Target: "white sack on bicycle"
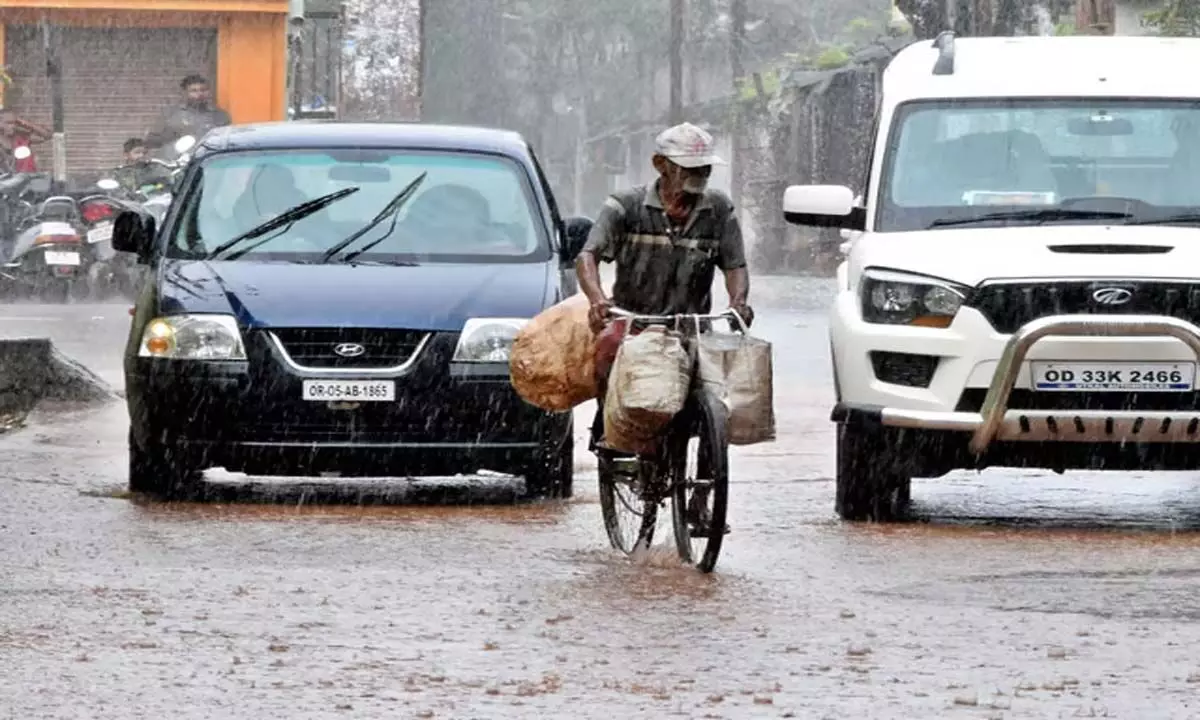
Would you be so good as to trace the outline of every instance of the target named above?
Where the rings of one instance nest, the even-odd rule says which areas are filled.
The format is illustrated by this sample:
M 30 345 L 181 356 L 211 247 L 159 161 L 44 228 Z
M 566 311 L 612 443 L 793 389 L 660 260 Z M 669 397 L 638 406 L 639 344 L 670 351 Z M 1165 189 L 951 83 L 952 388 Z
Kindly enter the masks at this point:
M 619 451 L 635 453 L 643 451 L 655 441 L 661 431 L 684 407 L 691 382 L 691 359 L 679 335 L 658 327 L 651 327 L 636 335 L 626 336 L 619 349 L 610 374 L 604 409 L 605 444 Z
M 773 378 L 772 347 L 770 342 L 747 335 L 743 326 L 743 334 L 721 333 L 699 333 L 696 344 L 698 377 L 708 390 L 716 394 L 728 410 L 727 430 L 730 445 L 749 445 L 776 440 L 776 431 L 773 404 Z
M 525 401 L 544 410 L 565 411 L 599 396 L 595 378 L 595 359 L 597 340 L 588 323 L 589 300 L 580 292 L 534 317 L 516 337 L 510 352 L 510 374 L 513 387 Z

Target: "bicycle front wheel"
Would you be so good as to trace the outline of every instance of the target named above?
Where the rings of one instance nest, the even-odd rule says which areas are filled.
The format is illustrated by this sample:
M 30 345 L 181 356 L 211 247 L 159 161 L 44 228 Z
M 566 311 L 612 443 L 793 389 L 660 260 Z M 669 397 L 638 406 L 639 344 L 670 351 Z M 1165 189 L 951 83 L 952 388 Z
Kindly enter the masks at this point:
M 638 459 L 617 459 L 601 456 L 598 463 L 600 504 L 606 531 L 612 547 L 628 555 L 648 550 L 652 544 L 657 523 L 658 506 L 663 492 L 655 494 L 653 486 L 646 482 L 650 469 L 645 462 Z
M 723 403 L 712 393 L 701 389 L 694 392 L 692 398 L 694 420 L 679 431 L 674 440 L 671 460 L 672 514 L 676 544 L 680 559 L 705 573 L 711 572 L 716 565 L 727 529 L 728 469 L 727 411 Z

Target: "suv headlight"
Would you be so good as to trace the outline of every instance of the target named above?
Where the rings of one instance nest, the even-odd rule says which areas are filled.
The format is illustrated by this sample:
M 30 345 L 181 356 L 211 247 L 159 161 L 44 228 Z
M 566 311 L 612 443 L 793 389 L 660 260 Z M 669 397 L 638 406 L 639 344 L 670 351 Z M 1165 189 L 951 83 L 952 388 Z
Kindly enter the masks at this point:
M 949 326 L 962 304 L 967 292 L 967 287 L 931 277 L 899 272 L 871 269 L 864 273 L 861 285 L 862 318 L 869 323 L 891 324 L 941 328 Z
M 144 330 L 138 356 L 180 360 L 246 360 L 246 355 L 242 337 L 235 318 L 229 315 L 207 314 L 160 316 L 150 321 Z
M 455 362 L 490 363 L 508 363 L 511 348 L 516 336 L 527 323 L 529 319 L 509 318 L 471 318 L 465 323 L 452 359 Z

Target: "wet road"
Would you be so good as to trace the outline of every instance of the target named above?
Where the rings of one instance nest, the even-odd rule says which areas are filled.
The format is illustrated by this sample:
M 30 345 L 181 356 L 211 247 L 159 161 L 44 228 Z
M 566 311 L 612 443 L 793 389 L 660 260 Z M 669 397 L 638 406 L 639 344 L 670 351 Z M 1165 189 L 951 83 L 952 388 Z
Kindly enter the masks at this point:
M 1200 718 L 1200 591 L 1200 481 L 1188 475 L 963 473 L 913 485 L 919 524 L 888 527 L 842 525 L 833 515 L 831 391 L 823 317 L 829 283 L 787 280 L 759 285 L 757 333 L 776 343 L 778 443 L 733 450 L 732 533 L 714 576 L 679 568 L 666 550 L 637 565 L 613 554 L 604 539 L 589 455 L 578 453 L 577 497 L 569 502 L 509 507 L 490 486 L 471 493 L 472 505 L 309 505 L 313 484 L 251 484 L 248 497 L 278 501 L 167 506 L 124 498 L 126 414 L 121 404 L 84 412 L 40 412 L 22 432 L 0 437 L 0 717 L 27 718 L 664 718 Z M 115 306 L 14 306 L 0 313 L 2 335 L 50 334 L 68 352 L 117 385 L 127 308 Z M 412 498 L 404 481 L 354 485 L 342 494 Z M 592 416 L 589 405 L 580 411 L 579 435 Z M 247 479 L 217 474 L 214 479 L 238 485 Z

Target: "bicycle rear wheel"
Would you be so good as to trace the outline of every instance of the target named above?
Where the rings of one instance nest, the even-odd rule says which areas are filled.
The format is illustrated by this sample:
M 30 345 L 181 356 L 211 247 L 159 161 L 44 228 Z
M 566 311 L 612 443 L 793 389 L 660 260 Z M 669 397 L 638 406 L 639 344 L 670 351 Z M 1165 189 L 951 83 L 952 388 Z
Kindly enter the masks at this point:
M 652 544 L 657 523 L 658 507 L 661 501 L 653 496 L 653 486 L 647 486 L 647 481 L 653 481 L 652 472 L 649 464 L 638 459 L 613 459 L 602 454 L 598 459 L 600 505 L 607 535 L 613 548 L 630 555 L 639 550 L 648 550 Z
M 671 460 L 672 516 L 677 549 L 680 559 L 705 573 L 711 572 L 717 563 L 726 531 L 728 492 L 728 460 L 727 411 L 722 402 L 713 394 L 702 389 L 694 391 L 691 400 L 693 420 L 678 431 L 673 439 Z

